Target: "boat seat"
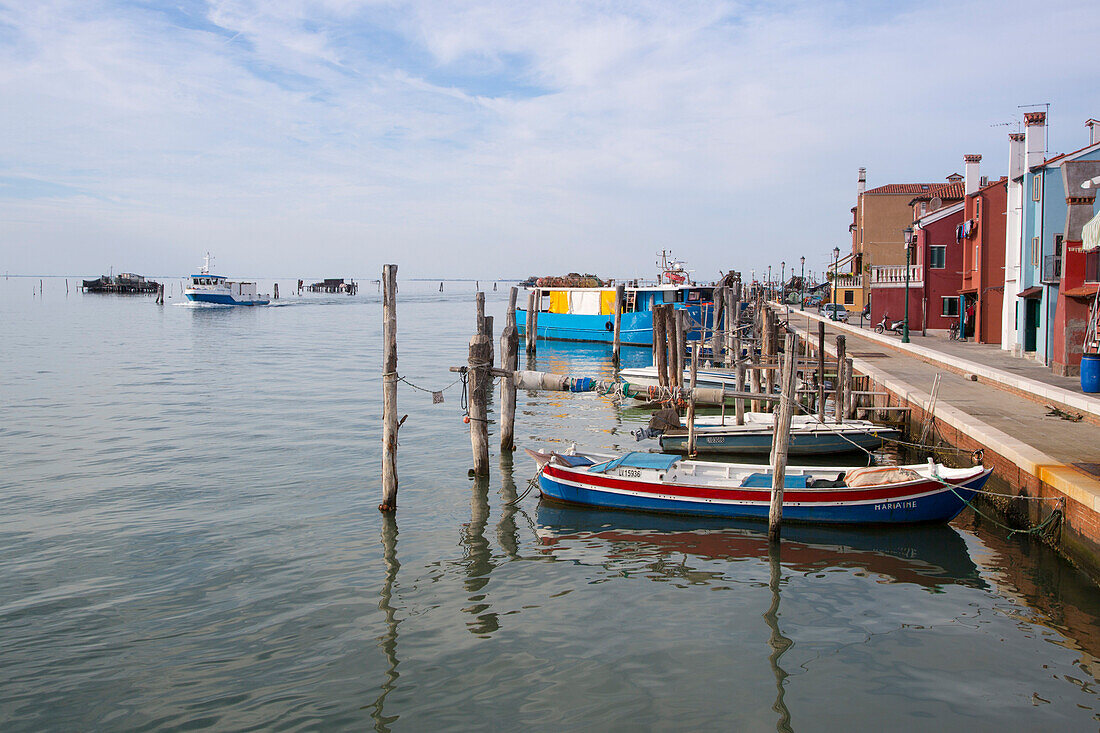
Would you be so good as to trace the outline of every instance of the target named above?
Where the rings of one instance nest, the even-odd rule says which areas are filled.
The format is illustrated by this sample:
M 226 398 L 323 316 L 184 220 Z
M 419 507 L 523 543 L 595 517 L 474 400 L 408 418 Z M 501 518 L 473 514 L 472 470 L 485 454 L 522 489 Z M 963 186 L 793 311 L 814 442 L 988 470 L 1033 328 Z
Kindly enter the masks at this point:
M 809 488 L 820 488 L 841 487 L 846 486 L 845 480 L 845 472 L 840 472 L 835 479 L 821 478 L 813 479 L 809 480 L 807 484 Z
M 770 473 L 751 473 L 743 480 L 741 486 L 751 488 L 772 488 L 772 477 Z M 807 484 L 807 477 L 804 475 L 785 475 L 784 480 L 784 488 L 806 488 Z

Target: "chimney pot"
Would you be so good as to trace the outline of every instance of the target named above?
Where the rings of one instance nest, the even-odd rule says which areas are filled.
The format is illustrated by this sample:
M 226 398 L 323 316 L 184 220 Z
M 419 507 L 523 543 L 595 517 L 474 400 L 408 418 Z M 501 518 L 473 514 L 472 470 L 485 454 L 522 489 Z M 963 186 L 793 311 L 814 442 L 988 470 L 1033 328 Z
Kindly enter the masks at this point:
M 1090 145 L 1100 142 L 1100 120 L 1090 119 L 1085 123 L 1089 130 Z
M 979 176 L 980 162 L 983 157 L 979 154 L 968 154 L 964 156 L 965 170 L 965 181 L 964 186 L 965 194 L 969 195 L 977 191 L 979 187 Z

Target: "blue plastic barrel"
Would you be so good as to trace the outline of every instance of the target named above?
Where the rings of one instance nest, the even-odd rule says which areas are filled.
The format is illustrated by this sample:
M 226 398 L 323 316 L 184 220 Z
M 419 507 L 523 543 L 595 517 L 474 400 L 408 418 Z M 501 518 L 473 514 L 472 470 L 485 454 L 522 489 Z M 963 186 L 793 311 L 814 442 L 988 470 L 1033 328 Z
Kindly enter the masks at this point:
M 1100 392 L 1100 354 L 1084 354 L 1082 357 L 1080 374 L 1082 390 L 1086 393 L 1095 393 Z

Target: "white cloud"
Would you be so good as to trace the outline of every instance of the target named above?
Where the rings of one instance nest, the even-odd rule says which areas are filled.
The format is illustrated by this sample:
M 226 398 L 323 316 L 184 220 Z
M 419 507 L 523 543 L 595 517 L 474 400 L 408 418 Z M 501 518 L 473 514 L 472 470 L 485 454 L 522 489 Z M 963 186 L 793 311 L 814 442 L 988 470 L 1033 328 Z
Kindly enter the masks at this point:
M 1027 59 L 1027 38 L 1057 34 L 1067 47 L 1088 48 L 1098 10 L 1073 4 L 1047 5 L 1035 19 L 1025 5 L 983 2 L 926 4 L 915 10 L 876 4 L 600 3 L 257 1 L 226 0 L 180 7 L 57 0 L 0 9 L 0 179 L 39 181 L 46 195 L 0 198 L 0 255 L 10 271 L 100 270 L 107 252 L 125 246 L 129 269 L 189 269 L 201 249 L 214 249 L 226 269 L 251 274 L 291 274 L 317 262 L 339 272 L 374 273 L 385 259 L 404 257 L 402 273 L 484 276 L 579 268 L 623 275 L 647 271 L 653 250 L 670 245 L 705 272 L 807 258 L 813 264 L 845 238 L 857 166 L 869 166 L 872 183 L 938 178 L 960 167 L 963 153 L 983 152 L 990 174 L 1000 173 L 1005 128 L 990 128 L 1022 103 L 1052 100 L 1052 138 L 1074 148 L 1084 117 L 1096 115 L 1095 65 L 1044 54 Z

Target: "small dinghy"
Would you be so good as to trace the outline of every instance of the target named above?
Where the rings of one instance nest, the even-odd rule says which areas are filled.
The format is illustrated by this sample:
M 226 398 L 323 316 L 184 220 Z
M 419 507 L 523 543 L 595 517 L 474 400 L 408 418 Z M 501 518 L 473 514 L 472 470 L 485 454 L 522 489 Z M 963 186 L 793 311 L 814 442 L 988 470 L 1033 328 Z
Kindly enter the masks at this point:
M 899 439 L 902 435 L 897 429 L 881 426 L 867 420 L 848 420 L 840 424 L 819 422 L 813 415 L 796 415 L 791 418 L 790 435 L 788 451 L 790 455 L 823 455 L 861 450 L 871 451 L 881 448 L 884 439 Z M 737 425 L 732 417 L 695 417 L 695 451 L 700 454 L 768 454 L 772 447 L 775 418 L 774 414 L 746 412 L 743 425 Z M 661 428 L 652 427 L 642 433 L 642 437 L 658 437 L 663 451 L 687 453 L 688 431 L 677 419 L 674 425 Z M 670 419 L 661 415 L 666 424 Z
M 527 451 L 539 466 L 538 480 L 542 495 L 548 499 L 597 507 L 742 518 L 768 518 L 773 474 L 768 466 L 687 460 L 675 454 L 633 452 L 617 455 L 571 452 L 566 454 Z M 930 460 L 927 464 L 845 468 L 787 467 L 784 480 L 783 521 L 860 524 L 945 522 L 955 517 L 983 486 L 992 470 L 979 465 L 971 468 L 950 468 Z

